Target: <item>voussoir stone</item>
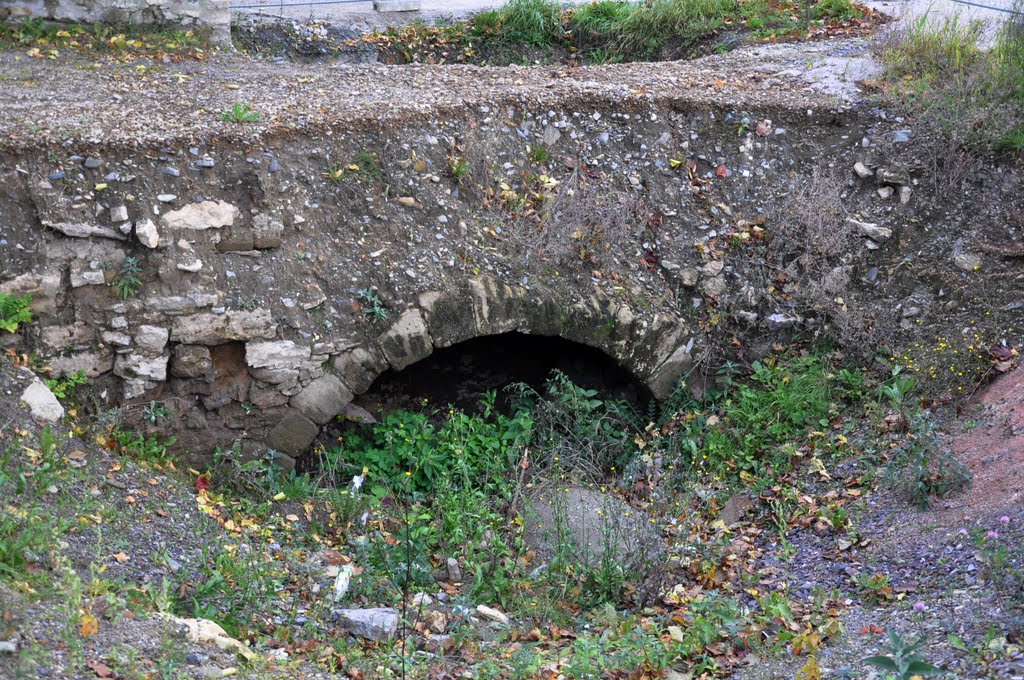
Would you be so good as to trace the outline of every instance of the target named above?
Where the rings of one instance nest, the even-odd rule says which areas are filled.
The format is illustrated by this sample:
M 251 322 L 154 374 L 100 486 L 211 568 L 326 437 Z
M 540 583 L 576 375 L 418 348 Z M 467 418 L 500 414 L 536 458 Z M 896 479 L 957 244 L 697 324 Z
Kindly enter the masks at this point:
M 325 424 L 341 412 L 342 408 L 352 400 L 353 394 L 341 381 L 338 377 L 332 374 L 327 374 L 311 382 L 300 392 L 291 398 L 291 405 L 296 408 L 313 421 L 321 425 Z
M 282 453 L 295 457 L 306 453 L 319 433 L 319 428 L 315 423 L 296 409 L 290 409 L 266 437 L 266 444 L 271 448 Z
M 388 369 L 388 363 L 380 349 L 375 346 L 360 346 L 340 355 L 334 360 L 333 368 L 341 377 L 346 385 L 356 394 L 360 394 L 366 391 L 381 373 Z
M 245 341 L 260 338 L 272 338 L 276 331 L 276 325 L 268 309 L 259 309 L 252 311 L 232 311 L 222 314 L 202 313 L 176 318 L 172 327 L 171 339 L 175 342 L 188 344 L 215 345 L 230 341 Z
M 393 369 L 400 370 L 428 356 L 433 350 L 432 341 L 425 324 L 422 315 L 417 308 L 404 312 L 388 331 L 384 333 L 378 338 L 378 342 L 384 355 Z
M 687 352 L 685 346 L 681 346 L 676 349 L 647 382 L 648 387 L 655 398 L 659 400 L 665 399 L 672 394 L 679 379 L 685 375 L 692 367 L 693 363 L 691 354 Z
M 204 201 L 199 203 L 189 205 L 177 210 L 167 212 L 162 219 L 164 226 L 171 229 L 180 229 L 203 230 L 232 226 L 239 215 L 239 209 L 226 201 Z

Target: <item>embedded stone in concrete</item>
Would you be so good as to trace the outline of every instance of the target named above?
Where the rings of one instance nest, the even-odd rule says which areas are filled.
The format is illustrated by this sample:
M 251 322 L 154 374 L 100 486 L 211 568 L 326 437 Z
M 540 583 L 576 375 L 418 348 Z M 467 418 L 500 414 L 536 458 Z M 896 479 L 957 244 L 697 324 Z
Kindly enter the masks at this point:
M 296 369 L 311 356 L 311 347 L 299 345 L 289 339 L 282 341 L 258 342 L 246 342 L 246 363 L 250 368 L 289 369 Z
M 87 324 L 83 322 L 77 322 L 73 324 L 45 327 L 40 332 L 40 338 L 45 346 L 52 351 L 58 351 L 70 347 L 77 347 L 84 349 L 91 345 L 95 338 L 95 331 Z
M 143 352 L 154 355 L 161 354 L 169 339 L 169 332 L 166 328 L 147 325 L 140 325 L 135 335 L 135 343 L 137 348 Z
M 59 270 L 44 272 L 40 274 L 32 273 L 22 274 L 6 282 L 0 283 L 0 293 L 18 297 L 27 294 L 31 296 L 30 310 L 36 314 L 57 314 L 57 299 L 62 289 L 62 277 Z
M 156 382 L 165 380 L 167 376 L 167 367 L 169 355 L 151 357 L 134 353 L 118 355 L 115 362 L 114 371 L 116 375 L 128 378 L 141 378 Z
M 29 407 L 32 417 L 47 422 L 57 422 L 64 416 L 64 409 L 55 396 L 42 381 L 33 376 L 33 381 L 24 391 L 19 399 Z
M 154 222 L 151 219 L 147 218 L 139 221 L 135 225 L 135 230 L 136 236 L 142 245 L 150 249 L 155 249 L 159 244 L 159 232 Z
M 53 377 L 60 377 L 73 374 L 81 369 L 87 378 L 96 378 L 113 369 L 114 363 L 114 354 L 108 350 L 91 350 L 63 356 L 53 357 L 49 362 Z
M 190 344 L 215 345 L 230 341 L 250 340 L 261 338 L 272 338 L 275 334 L 277 326 L 270 314 L 269 310 L 260 309 L 252 311 L 230 311 L 223 314 L 202 313 L 176 319 L 172 327 L 171 338 L 174 342 Z
M 403 313 L 391 328 L 380 336 L 378 341 L 382 351 L 392 368 L 400 370 L 428 356 L 433 350 L 433 345 L 422 316 L 417 308 Z
M 232 204 L 222 201 L 206 201 L 186 206 L 178 210 L 167 212 L 162 219 L 164 226 L 170 229 L 180 229 L 203 230 L 220 228 L 233 225 L 239 214 L 239 209 Z
M 265 214 L 260 214 L 253 217 L 252 229 L 253 235 L 253 246 L 258 249 L 267 249 L 279 247 L 281 245 L 284 226 L 280 221 L 276 220 Z
M 116 240 L 124 240 L 127 238 L 116 229 L 109 227 L 85 223 L 53 222 L 42 220 L 43 225 L 70 237 L 86 239 L 95 236 Z
M 205 378 L 212 377 L 213 366 L 210 351 L 206 346 L 192 345 L 177 345 L 174 350 L 170 366 L 170 374 L 175 377 L 182 378 Z
M 148 311 L 169 315 L 181 315 L 194 312 L 200 309 L 214 306 L 220 302 L 220 297 L 216 294 L 195 293 L 187 296 L 155 296 L 146 298 L 144 308 Z
M 388 363 L 380 349 L 375 346 L 360 346 L 339 356 L 334 360 L 333 368 L 347 386 L 356 394 L 360 394 L 366 391 L 381 373 L 388 369 Z
M 342 408 L 351 401 L 353 394 L 335 375 L 327 374 L 313 381 L 291 399 L 291 405 L 296 408 L 313 421 L 321 425 L 325 424 L 341 412 Z
M 319 433 L 319 428 L 315 423 L 296 409 L 290 409 L 267 436 L 266 442 L 269 447 L 277 451 L 294 457 L 306 453 Z

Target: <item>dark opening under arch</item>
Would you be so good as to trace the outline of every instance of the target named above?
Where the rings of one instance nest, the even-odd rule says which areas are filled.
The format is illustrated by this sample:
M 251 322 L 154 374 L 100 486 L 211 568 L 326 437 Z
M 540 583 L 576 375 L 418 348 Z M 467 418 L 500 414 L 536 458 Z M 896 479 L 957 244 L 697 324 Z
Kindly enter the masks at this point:
M 561 370 L 576 384 L 589 389 L 596 389 L 602 397 L 624 399 L 636 406 L 646 408 L 653 398 L 649 389 L 614 359 L 597 349 L 558 337 L 510 333 L 477 337 L 445 348 L 436 349 L 427 357 L 401 371 L 389 370 L 381 374 L 366 392 L 356 398 L 354 403 L 375 414 L 388 410 L 420 408 L 425 397 L 432 406 L 454 405 L 470 413 L 478 408 L 481 395 L 488 389 L 499 390 L 499 405 L 504 387 L 521 381 L 539 390 L 553 370 Z

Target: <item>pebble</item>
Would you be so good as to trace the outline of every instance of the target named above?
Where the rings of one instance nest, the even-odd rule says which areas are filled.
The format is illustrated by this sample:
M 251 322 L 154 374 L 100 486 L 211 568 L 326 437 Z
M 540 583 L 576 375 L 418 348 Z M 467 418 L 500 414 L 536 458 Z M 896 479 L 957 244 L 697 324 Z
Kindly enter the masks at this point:
M 166 166 L 161 169 L 161 171 L 163 174 L 174 177 L 180 177 L 180 171 L 176 168 L 170 166 Z
M 83 166 L 88 169 L 93 169 L 97 168 L 101 165 L 101 161 L 96 158 L 91 157 L 85 159 Z
M 64 179 L 66 175 L 63 171 L 53 171 L 48 176 L 49 181 L 56 181 Z
M 216 162 L 211 158 L 204 158 L 195 161 L 194 164 L 196 167 L 203 168 L 213 168 Z
M 177 196 L 172 194 L 161 194 L 157 196 L 158 201 L 165 203 L 169 203 L 175 201 L 177 198 Z
M 276 159 L 272 159 L 269 164 L 268 169 L 270 173 L 277 173 L 280 169 L 280 165 Z
M 893 133 L 891 138 L 893 143 L 906 143 L 910 141 L 911 130 L 900 130 Z

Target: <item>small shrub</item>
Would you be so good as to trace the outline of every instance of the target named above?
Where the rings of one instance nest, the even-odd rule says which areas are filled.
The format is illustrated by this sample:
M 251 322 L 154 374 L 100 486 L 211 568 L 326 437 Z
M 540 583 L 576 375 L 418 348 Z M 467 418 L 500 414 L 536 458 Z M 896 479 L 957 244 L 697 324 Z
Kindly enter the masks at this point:
M 245 123 L 257 122 L 261 119 L 259 114 L 251 110 L 249 106 L 238 103 L 234 103 L 230 108 L 223 109 L 219 115 L 219 119 L 222 121 L 240 124 Z
M 388 315 L 388 311 L 377 292 L 371 288 L 363 288 L 356 293 L 358 297 L 365 305 L 362 311 L 363 316 L 379 321 L 386 319 Z
M 928 509 L 932 498 L 944 498 L 963 489 L 971 482 L 970 470 L 945 447 L 940 446 L 934 424 L 927 415 L 922 413 L 911 418 L 910 431 L 901 444 L 891 463 L 896 469 L 889 474 L 895 476 L 897 486 L 904 489 L 912 502 L 922 509 Z
M 58 399 L 64 399 L 72 397 L 78 387 L 87 383 L 88 379 L 83 369 L 79 369 L 73 373 L 67 375 L 62 378 L 45 380 L 45 384 Z
M 145 435 L 138 433 L 115 430 L 110 435 L 119 448 L 121 454 L 126 455 L 141 461 L 151 462 L 161 464 L 166 463 L 171 457 L 167 449 L 176 441 L 173 437 L 162 440 L 155 435 Z
M 123 299 L 127 299 L 133 295 L 143 283 L 139 277 L 142 271 L 140 264 L 139 259 L 131 256 L 126 256 L 122 262 L 117 273 L 110 283 L 118 296 Z
M 888 644 L 880 647 L 886 654 L 864 658 L 862 662 L 890 673 L 894 673 L 899 680 L 910 680 L 913 676 L 939 675 L 943 672 L 936 667 L 924 662 L 919 652 L 924 643 L 924 635 L 911 643 L 903 640 L 892 628 L 887 628 Z
M 31 295 L 26 295 L 18 297 L 0 292 L 0 329 L 9 333 L 15 333 L 20 325 L 30 323 L 32 319 L 29 307 L 31 303 Z

